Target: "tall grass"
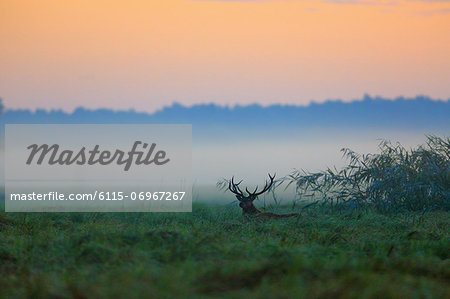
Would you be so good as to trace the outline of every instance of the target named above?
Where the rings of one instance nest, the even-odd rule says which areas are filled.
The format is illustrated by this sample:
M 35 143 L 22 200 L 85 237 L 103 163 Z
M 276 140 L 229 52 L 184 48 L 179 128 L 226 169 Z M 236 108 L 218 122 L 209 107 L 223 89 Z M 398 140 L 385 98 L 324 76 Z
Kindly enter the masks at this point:
M 298 169 L 283 179 L 288 185 L 295 184 L 298 196 L 301 200 L 306 198 L 334 204 L 348 205 L 353 208 L 372 206 L 381 211 L 398 210 L 428 210 L 435 209 L 450 210 L 450 137 L 427 136 L 427 143 L 409 151 L 399 143 L 393 144 L 388 141 L 382 141 L 379 146 L 379 154 L 359 154 L 347 148 L 342 149 L 343 155 L 348 161 L 347 165 L 340 169 L 329 169 L 319 172 L 309 172 Z

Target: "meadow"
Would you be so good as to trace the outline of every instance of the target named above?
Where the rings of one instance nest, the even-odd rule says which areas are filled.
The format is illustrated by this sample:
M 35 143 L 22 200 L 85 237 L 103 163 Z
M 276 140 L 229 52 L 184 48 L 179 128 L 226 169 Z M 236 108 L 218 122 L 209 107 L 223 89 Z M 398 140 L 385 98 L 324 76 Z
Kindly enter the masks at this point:
M 449 212 L 441 211 L 386 214 L 368 210 L 352 211 L 322 207 L 312 207 L 304 210 L 301 217 L 261 221 L 243 218 L 238 207 L 195 205 L 191 213 L 156 214 L 140 213 L 115 214 L 111 213 L 0 213 L 0 297 L 57 298 L 104 298 L 118 297 L 135 298 L 174 297 L 197 298 L 219 297 L 232 298 L 241 297 L 316 298 L 450 298 L 450 243 Z
M 297 192 L 292 202 L 281 204 L 275 195 L 269 203 L 260 199 L 256 204 L 261 210 L 281 213 L 300 212 L 301 216 L 280 219 L 270 218 L 244 217 L 237 205 L 218 201 L 214 204 L 195 202 L 192 213 L 0 213 L 0 297 L 7 298 L 255 298 L 450 298 L 450 178 L 449 139 L 430 137 L 426 146 L 411 150 L 387 143 L 381 144 L 381 153 L 376 155 L 360 155 L 349 150 L 343 150 L 350 161 L 344 168 L 314 173 L 296 172 L 279 180 L 275 190 L 294 184 Z M 219 187 L 228 185 L 223 181 L 218 183 Z

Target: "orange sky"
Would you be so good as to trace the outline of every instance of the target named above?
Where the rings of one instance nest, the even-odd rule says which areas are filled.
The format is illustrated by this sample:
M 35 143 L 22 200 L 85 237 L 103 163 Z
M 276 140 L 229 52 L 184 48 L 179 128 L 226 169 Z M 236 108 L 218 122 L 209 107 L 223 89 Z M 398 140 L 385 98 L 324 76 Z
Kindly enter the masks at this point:
M 346 100 L 361 98 L 364 93 L 389 97 L 423 94 L 437 98 L 450 99 L 450 1 L 380 1 L 376 0 L 306 1 L 220 1 L 144 0 L 38 1 L 0 0 L 0 96 L 8 108 L 62 108 L 69 111 L 80 105 L 91 108 L 104 107 L 150 111 L 175 101 L 187 104 L 213 102 L 221 104 L 252 103 L 294 103 L 301 104 L 339 98 Z

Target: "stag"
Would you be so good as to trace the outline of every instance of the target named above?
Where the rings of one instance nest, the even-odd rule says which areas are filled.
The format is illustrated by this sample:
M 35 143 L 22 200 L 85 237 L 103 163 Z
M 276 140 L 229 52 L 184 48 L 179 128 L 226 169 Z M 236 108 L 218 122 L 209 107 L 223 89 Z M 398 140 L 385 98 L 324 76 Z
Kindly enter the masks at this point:
M 270 182 L 265 181 L 265 185 L 262 190 L 258 192 L 258 185 L 253 192 L 249 191 L 246 186 L 245 190 L 248 195 L 247 197 L 244 193 L 239 186 L 242 182 L 242 180 L 236 184 L 234 181 L 234 176 L 228 183 L 228 189 L 234 194 L 239 202 L 239 206 L 242 208 L 244 216 L 252 216 L 262 218 L 284 218 L 288 217 L 299 216 L 300 214 L 296 213 L 284 214 L 266 213 L 261 211 L 254 206 L 253 201 L 260 195 L 268 191 L 272 186 L 274 182 L 275 174 L 273 176 L 269 175 Z

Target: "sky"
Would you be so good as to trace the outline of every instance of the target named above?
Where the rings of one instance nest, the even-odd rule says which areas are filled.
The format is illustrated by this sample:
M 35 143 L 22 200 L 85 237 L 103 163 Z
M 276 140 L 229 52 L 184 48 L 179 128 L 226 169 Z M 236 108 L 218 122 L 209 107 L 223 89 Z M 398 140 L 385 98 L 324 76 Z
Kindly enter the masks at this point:
M 365 94 L 388 97 L 425 95 L 443 99 L 450 99 L 450 1 L 377 0 L 261 1 L 113 0 L 79 0 L 75 1 L 45 0 L 1 0 L 0 5 L 0 96 L 7 108 L 36 108 L 72 110 L 79 106 L 94 108 L 132 109 L 150 112 L 175 102 L 187 105 L 211 102 L 223 105 L 258 103 L 264 105 L 279 103 L 306 105 L 312 101 L 321 102 L 331 98 L 349 101 L 360 98 Z

